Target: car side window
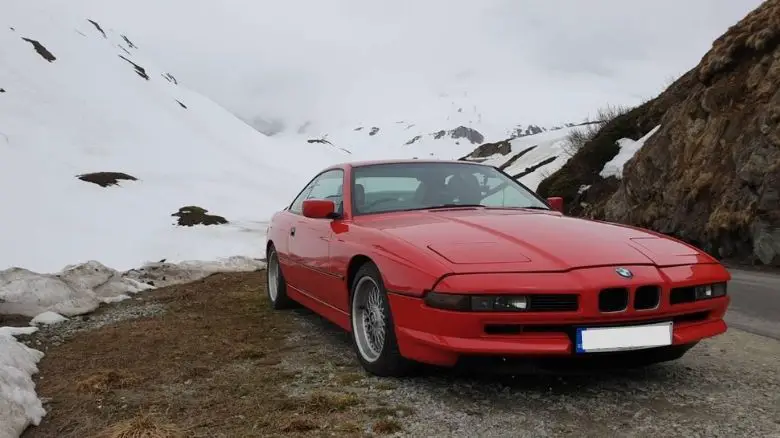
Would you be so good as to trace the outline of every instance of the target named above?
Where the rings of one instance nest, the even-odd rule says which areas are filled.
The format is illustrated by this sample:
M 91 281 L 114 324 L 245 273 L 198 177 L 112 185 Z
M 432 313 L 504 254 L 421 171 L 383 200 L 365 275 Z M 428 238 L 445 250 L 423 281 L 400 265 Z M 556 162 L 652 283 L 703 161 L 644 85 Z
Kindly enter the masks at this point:
M 302 206 L 303 202 L 306 198 L 316 182 L 316 178 L 308 184 L 301 192 L 291 205 L 289 211 L 296 214 L 302 214 Z
M 307 186 L 299 195 L 292 204 L 289 211 L 295 214 L 302 214 L 302 205 L 304 200 L 309 199 L 326 199 L 334 201 L 337 207 L 337 211 L 340 211 L 342 200 L 344 172 L 340 169 L 334 169 L 321 174 L 312 181 Z

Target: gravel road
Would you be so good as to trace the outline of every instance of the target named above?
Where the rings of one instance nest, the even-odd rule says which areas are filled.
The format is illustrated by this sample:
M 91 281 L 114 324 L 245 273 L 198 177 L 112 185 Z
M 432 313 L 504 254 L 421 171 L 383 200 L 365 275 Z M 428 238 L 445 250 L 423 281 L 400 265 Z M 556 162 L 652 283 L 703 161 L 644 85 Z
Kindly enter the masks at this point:
M 780 275 L 776 272 L 764 272 L 730 268 L 732 279 L 729 285 L 729 294 L 732 300 L 726 318 L 727 323 L 731 326 L 754 333 L 780 340 Z
M 578 376 L 552 375 L 519 375 L 508 377 L 442 374 L 397 381 L 397 389 L 386 394 L 387 399 L 396 404 L 414 407 L 416 413 L 414 421 L 406 421 L 404 436 L 569 437 L 780 437 L 780 341 L 733 329 L 723 335 L 700 344 L 678 361 L 636 371 Z M 312 314 L 302 312 L 297 318 L 302 327 L 302 334 L 295 337 L 296 342 L 310 336 L 309 342 L 321 343 L 321 355 L 352 359 L 347 337 Z

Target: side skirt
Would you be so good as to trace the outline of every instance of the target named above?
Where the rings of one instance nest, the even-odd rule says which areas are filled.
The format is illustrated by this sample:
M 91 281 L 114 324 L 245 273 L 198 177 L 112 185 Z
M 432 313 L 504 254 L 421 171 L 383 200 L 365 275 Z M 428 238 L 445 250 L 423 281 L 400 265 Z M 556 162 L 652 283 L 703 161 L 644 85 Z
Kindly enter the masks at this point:
M 305 307 L 337 325 L 348 332 L 351 332 L 351 325 L 349 315 L 345 312 L 322 301 L 298 289 L 288 285 L 288 295 L 293 299 Z

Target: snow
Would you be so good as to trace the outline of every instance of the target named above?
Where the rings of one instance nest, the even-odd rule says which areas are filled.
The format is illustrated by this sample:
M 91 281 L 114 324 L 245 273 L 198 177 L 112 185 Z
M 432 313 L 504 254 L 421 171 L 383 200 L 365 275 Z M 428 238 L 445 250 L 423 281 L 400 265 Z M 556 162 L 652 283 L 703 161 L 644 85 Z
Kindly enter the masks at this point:
M 43 356 L 42 352 L 32 349 L 16 341 L 14 335 L 29 334 L 38 329 L 31 327 L 20 329 L 14 329 L 3 327 L 0 331 L 0 438 L 19 437 L 29 424 L 38 425 L 46 413 L 35 391 L 35 385 L 31 376 L 38 372 L 37 363 Z
M 39 314 L 33 318 L 30 322 L 31 325 L 52 325 L 67 321 L 67 318 L 55 312 L 50 311 L 46 311 Z
M 389 116 L 368 118 L 347 124 L 337 124 L 325 126 L 314 123 L 307 125 L 301 134 L 285 132 L 274 136 L 274 138 L 291 139 L 302 136 L 308 139 L 324 139 L 331 143 L 334 149 L 350 151 L 346 160 L 381 159 L 393 158 L 406 159 L 414 158 L 427 159 L 456 159 L 470 153 L 480 144 L 485 142 L 498 141 L 509 137 L 512 126 L 504 126 L 484 121 L 480 109 L 470 104 L 468 99 L 462 96 L 444 95 L 433 98 L 426 107 L 427 113 L 413 118 L 395 117 Z M 481 141 L 473 142 L 466 138 L 453 138 L 452 131 L 461 127 L 474 130 L 482 137 Z
M 525 172 L 528 168 L 542 164 L 542 166 L 517 179 L 530 189 L 535 191 L 543 179 L 557 171 L 572 157 L 566 151 L 567 137 L 572 131 L 584 128 L 580 127 L 567 127 L 559 129 L 552 130 L 533 135 L 524 136 L 510 141 L 512 151 L 506 155 L 497 154 L 488 158 L 484 163 L 496 166 L 501 166 L 517 155 L 533 147 L 530 151 L 525 153 L 503 170 L 512 176 Z
M 67 6 L 48 1 L 40 2 L 18 2 L 2 11 L 5 26 L 0 27 L 0 59 L 6 60 L 0 68 L 0 137 L 0 186 L 20 189 L 0 191 L 0 229 L 16 231 L 0 233 L 0 248 L 14 248 L 0 252 L 0 268 L 19 266 L 39 272 L 54 272 L 67 264 L 96 258 L 115 269 L 125 270 L 152 260 L 212 259 L 240 254 L 263 257 L 265 220 L 272 212 L 286 205 L 310 176 L 325 164 L 346 160 L 347 154 L 325 145 L 273 139 L 254 130 L 214 102 L 164 78 L 165 73 L 103 22 L 106 39 L 86 18 L 68 20 Z M 185 205 L 198 205 L 232 222 L 226 226 L 181 228 L 172 226 L 172 214 Z M 124 172 L 139 179 L 106 188 L 76 179 L 76 175 L 99 171 Z M 52 63 L 44 60 L 23 37 L 37 40 L 57 58 Z M 149 81 L 136 74 L 135 67 L 119 55 L 144 68 Z
M 578 120 L 605 103 L 633 105 L 657 94 L 666 79 L 691 69 L 721 33 L 759 4 L 762 0 L 701 0 L 650 2 L 552 0 L 548 1 L 464 1 L 438 0 L 393 2 L 349 0 L 326 2 L 319 0 L 280 1 L 234 0 L 227 1 L 157 0 L 114 1 L 90 0 L 90 18 L 113 23 L 137 38 L 132 41 L 180 74 L 181 81 L 213 98 L 247 120 L 259 118 L 281 122 L 293 132 L 306 121 L 328 119 L 378 123 L 387 114 L 408 121 L 430 113 L 429 107 L 439 92 L 469 92 L 469 99 L 480 108 L 485 120 L 507 124 L 528 121 L 546 126 Z M 73 9 L 86 0 L 71 0 L 67 2 Z
M 647 140 L 651 137 L 660 129 L 660 125 L 658 125 L 645 135 L 638 140 L 634 140 L 626 138 L 621 139 L 617 141 L 620 148 L 619 152 L 613 159 L 606 163 L 599 175 L 603 178 L 613 176 L 619 179 L 622 179 L 623 169 L 625 165 L 644 145 Z

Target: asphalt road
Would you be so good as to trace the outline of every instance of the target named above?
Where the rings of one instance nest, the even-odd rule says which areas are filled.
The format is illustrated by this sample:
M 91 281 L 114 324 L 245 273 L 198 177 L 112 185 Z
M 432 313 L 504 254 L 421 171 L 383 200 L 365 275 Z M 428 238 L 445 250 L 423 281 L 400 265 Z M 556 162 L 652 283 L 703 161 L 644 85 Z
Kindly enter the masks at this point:
M 780 275 L 771 273 L 740 270 L 732 268 L 728 270 L 732 273 L 732 280 L 729 285 L 729 291 L 732 301 L 726 316 L 726 321 L 729 326 L 757 334 L 780 340 Z

